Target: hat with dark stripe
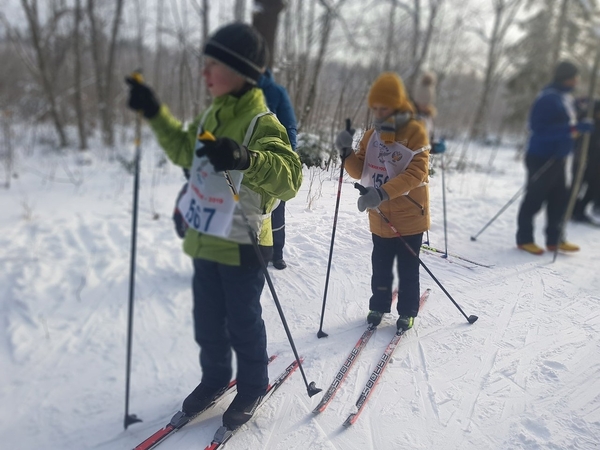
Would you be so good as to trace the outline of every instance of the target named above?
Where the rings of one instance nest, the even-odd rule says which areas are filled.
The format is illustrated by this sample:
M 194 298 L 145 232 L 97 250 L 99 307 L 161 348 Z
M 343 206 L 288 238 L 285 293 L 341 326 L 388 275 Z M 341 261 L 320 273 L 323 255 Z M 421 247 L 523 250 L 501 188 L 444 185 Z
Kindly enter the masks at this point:
M 204 49 L 204 54 L 213 58 L 219 61 L 244 77 L 253 84 L 256 84 L 261 75 L 265 70 L 268 57 L 268 51 L 266 43 L 263 37 L 256 29 L 249 25 L 242 23 L 232 23 L 219 29 L 209 37 Z

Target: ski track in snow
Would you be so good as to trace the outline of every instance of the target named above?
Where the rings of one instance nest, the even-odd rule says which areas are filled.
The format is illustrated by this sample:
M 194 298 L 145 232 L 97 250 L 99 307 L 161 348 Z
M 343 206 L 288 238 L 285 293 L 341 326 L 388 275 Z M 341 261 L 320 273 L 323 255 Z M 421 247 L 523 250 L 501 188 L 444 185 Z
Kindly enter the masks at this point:
M 600 311 L 600 281 L 596 271 L 600 242 L 597 229 L 570 224 L 569 239 L 583 246 L 580 254 L 534 257 L 514 249 L 516 202 L 472 243 L 470 239 L 520 187 L 524 179 L 522 164 L 514 160 L 514 149 L 502 148 L 490 172 L 446 172 L 449 251 L 494 267 L 489 269 L 423 252 L 422 260 L 466 312 L 480 317 L 470 326 L 425 270 L 421 270 L 421 288 L 433 289 L 412 330 L 403 337 L 357 423 L 348 429 L 341 428 L 394 331 L 395 314 L 386 316 L 327 409 L 316 417 L 311 412 L 322 394 L 309 398 L 298 370 L 227 445 L 228 449 L 461 449 L 600 449 Z M 24 160 L 25 169 L 10 191 L 1 191 L 0 280 L 2 334 L 0 338 L 0 443 L 8 449 L 129 449 L 165 424 L 201 377 L 192 329 L 191 262 L 181 251 L 170 220 L 173 203 L 183 179 L 180 169 L 169 165 L 157 170 L 158 148 L 150 143 L 142 163 L 138 236 L 130 410 L 145 421 L 122 431 L 130 244 L 132 177 L 116 164 L 98 160 L 90 167 L 77 167 L 68 156 Z M 338 180 L 334 171 L 312 175 L 305 169 L 305 181 L 298 196 L 286 204 L 286 271 L 269 270 L 308 378 L 325 391 L 366 325 L 371 271 L 371 241 L 366 215 L 356 212 L 357 193 L 347 176 L 343 183 L 323 328 L 330 337 L 318 339 Z M 200 448 L 209 443 L 231 396 L 159 446 L 163 450 Z M 273 378 L 294 358 L 267 285 L 262 300 L 270 353 L 279 355 L 268 369 Z M 431 246 L 444 249 L 440 167 L 431 181 L 432 226 L 429 236 Z M 83 184 L 56 183 L 65 161 Z M 543 216 L 536 221 L 536 241 L 543 243 Z M 490 148 L 477 148 L 480 165 L 489 157 Z

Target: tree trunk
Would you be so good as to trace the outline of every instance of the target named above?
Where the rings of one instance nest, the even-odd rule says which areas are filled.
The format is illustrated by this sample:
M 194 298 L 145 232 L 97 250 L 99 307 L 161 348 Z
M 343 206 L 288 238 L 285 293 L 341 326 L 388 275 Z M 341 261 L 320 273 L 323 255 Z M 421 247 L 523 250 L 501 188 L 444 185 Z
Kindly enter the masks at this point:
M 504 2 L 499 2 L 495 12 L 493 28 L 488 51 L 485 76 L 483 84 L 483 89 L 474 118 L 470 133 L 470 140 L 481 138 L 484 134 L 483 125 L 491 92 L 492 81 L 496 66 L 498 57 L 497 50 L 500 38 L 499 34 L 500 26 L 504 9 Z M 459 164 L 463 162 L 462 154 Z
M 105 143 L 112 147 L 114 144 L 114 101 L 112 95 L 112 86 L 117 37 L 120 27 L 124 0 L 116 0 L 117 9 L 113 20 L 105 76 L 105 98 L 103 114 L 103 125 L 105 136 Z
M 45 57 L 45 53 L 42 48 L 41 35 L 38 13 L 37 0 L 31 0 L 31 4 L 26 0 L 20 0 L 25 13 L 30 30 L 31 37 L 36 57 L 37 66 L 41 80 L 41 86 L 50 106 L 50 114 L 59 138 L 60 146 L 64 148 L 68 144 L 62 121 L 58 111 L 54 90 Z
M 235 0 L 234 11 L 234 20 L 238 22 L 244 22 L 245 18 L 245 14 L 246 4 L 245 0 Z
M 389 71 L 393 66 L 391 59 L 392 59 L 392 54 L 395 53 L 393 49 L 394 45 L 395 27 L 395 18 L 397 6 L 395 1 L 390 1 L 390 12 L 388 26 L 388 33 L 384 59 L 383 64 L 383 71 Z
M 101 40 L 99 34 L 98 26 L 95 13 L 95 5 L 94 0 L 87 0 L 87 10 L 90 28 L 91 52 L 95 78 L 95 83 L 97 100 L 96 103 L 98 110 L 98 114 L 101 119 L 102 115 L 103 101 L 105 97 L 105 93 L 102 67 L 103 67 L 102 57 Z
M 164 12 L 164 2 L 160 1 L 157 3 L 156 14 L 156 30 L 155 45 L 156 47 L 154 65 L 154 73 L 152 82 L 155 89 L 160 90 L 161 84 L 161 75 L 162 63 L 163 49 L 162 38 L 163 32 L 162 28 Z
M 106 63 L 105 66 L 102 57 L 102 33 L 99 29 L 98 22 L 95 16 L 95 0 L 87 0 L 87 9 L 90 23 L 90 27 L 92 51 L 92 56 L 96 78 L 97 102 L 102 125 L 103 141 L 105 145 L 112 147 L 114 144 L 114 135 L 113 120 L 114 116 L 113 101 L 111 94 L 113 71 L 117 38 L 121 20 L 123 6 L 124 0 L 116 0 L 117 7 L 113 21 Z
M 415 85 L 424 62 L 427 57 L 433 34 L 435 27 L 435 22 L 438 12 L 443 0 L 430 0 L 430 6 L 429 19 L 424 39 L 421 47 L 421 51 L 417 53 L 416 59 L 413 60 L 412 71 L 407 83 L 407 88 L 410 93 L 414 92 Z
M 85 120 L 82 95 L 81 71 L 81 57 L 80 38 L 81 18 L 82 14 L 81 7 L 81 0 L 76 0 L 75 6 L 74 27 L 74 75 L 75 91 L 74 95 L 77 120 L 77 124 L 79 140 L 79 149 L 82 151 L 87 150 L 87 139 L 85 127 Z
M 275 57 L 275 41 L 278 23 L 278 16 L 285 6 L 283 0 L 255 0 L 255 6 L 252 19 L 253 26 L 262 34 L 266 41 L 269 52 L 269 57 L 267 63 L 267 67 L 272 67 Z
M 320 45 L 312 77 L 306 98 L 300 118 L 298 122 L 298 129 L 304 126 L 313 108 L 317 90 L 318 79 L 327 47 L 334 20 L 334 10 L 328 7 L 322 18 L 322 25 Z
M 413 39 L 411 53 L 411 61 L 413 68 L 415 63 L 417 59 L 420 37 L 420 31 L 421 9 L 420 0 L 414 0 L 413 23 Z
M 567 20 L 567 0 L 562 0 L 560 12 L 558 19 L 555 41 L 553 46 L 552 63 L 553 67 L 555 67 L 559 61 L 564 32 Z
M 3 155 L 5 171 L 5 188 L 10 190 L 11 180 L 13 175 L 14 153 L 12 126 L 11 127 L 12 117 L 12 112 L 9 110 L 3 110 L 0 119 L 2 124 L 2 128 L 4 145 L 4 157 Z

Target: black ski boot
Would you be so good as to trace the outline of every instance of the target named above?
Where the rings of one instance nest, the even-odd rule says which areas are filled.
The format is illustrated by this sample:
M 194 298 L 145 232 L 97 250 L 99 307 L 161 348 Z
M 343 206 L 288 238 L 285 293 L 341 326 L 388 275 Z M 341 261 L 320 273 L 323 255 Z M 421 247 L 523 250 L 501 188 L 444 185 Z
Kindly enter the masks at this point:
M 187 416 L 193 416 L 207 409 L 218 396 L 225 391 L 226 387 L 216 388 L 209 387 L 204 384 L 200 383 L 188 397 L 183 401 L 182 410 Z
M 276 259 L 278 260 L 273 260 L 273 265 L 276 269 L 281 270 L 282 270 L 288 267 L 287 266 L 286 262 L 282 259 Z
M 381 322 L 382 318 L 384 314 L 383 312 L 372 310 L 370 310 L 367 316 L 367 323 L 375 327 L 379 325 Z
M 398 319 L 397 320 L 397 328 L 398 332 L 405 331 L 413 327 L 414 323 L 414 317 L 412 317 L 404 315 L 400 315 Z
M 248 422 L 252 417 L 263 397 L 264 396 L 249 396 L 238 393 L 228 408 L 223 415 L 223 426 L 227 427 L 228 429 L 233 430 Z

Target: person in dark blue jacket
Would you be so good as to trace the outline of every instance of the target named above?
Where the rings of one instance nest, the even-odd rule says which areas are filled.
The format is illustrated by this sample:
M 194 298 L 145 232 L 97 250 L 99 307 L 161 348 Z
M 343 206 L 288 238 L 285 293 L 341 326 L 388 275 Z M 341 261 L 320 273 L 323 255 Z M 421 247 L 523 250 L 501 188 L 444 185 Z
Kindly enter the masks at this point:
M 573 149 L 577 135 L 592 131 L 593 125 L 586 121 L 577 122 L 574 99 L 571 93 L 578 84 L 578 68 L 570 62 L 564 61 L 556 67 L 552 83 L 544 88 L 537 97 L 532 107 L 529 118 L 530 138 L 525 159 L 527 171 L 527 190 L 518 214 L 518 227 L 516 238 L 518 248 L 539 256 L 545 251 L 534 242 L 533 219 L 545 203 L 546 205 L 547 223 L 545 231 L 546 237 L 546 248 L 550 251 L 560 250 L 570 252 L 580 250 L 577 245 L 566 242 L 560 235 L 560 226 L 568 200 L 568 192 L 566 184 L 565 162 L 567 157 Z
M 293 150 L 295 150 L 297 142 L 297 126 L 295 114 L 288 94 L 285 88 L 274 81 L 272 74 L 270 70 L 266 70 L 258 82 L 258 86 L 262 89 L 269 109 L 273 112 L 280 122 L 286 129 Z M 288 266 L 283 258 L 283 248 L 285 244 L 285 202 L 281 200 L 279 206 L 273 211 L 271 216 L 273 235 L 273 257 L 272 261 L 275 268 L 280 270 L 284 269 Z
M 588 149 L 587 158 L 582 181 L 571 219 L 576 222 L 596 224 L 586 212 L 588 204 L 596 199 L 600 194 L 600 100 L 594 101 L 593 111 L 594 129 L 590 137 Z M 580 158 L 583 148 L 583 139 L 579 138 L 574 151 L 574 155 L 572 163 L 572 180 L 576 179 L 577 173 L 579 168 Z M 581 111 L 583 116 L 586 111 Z M 587 101 L 584 108 L 587 109 Z

